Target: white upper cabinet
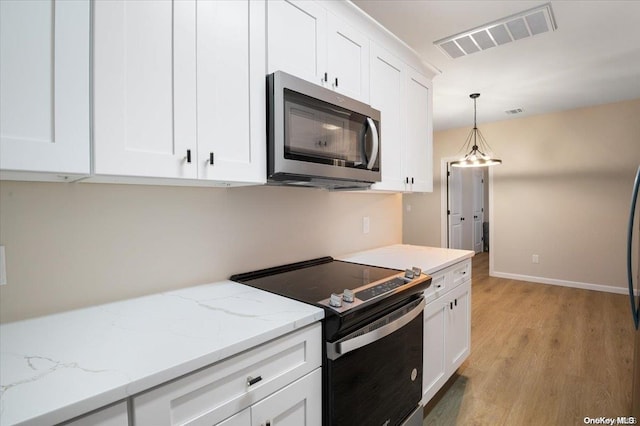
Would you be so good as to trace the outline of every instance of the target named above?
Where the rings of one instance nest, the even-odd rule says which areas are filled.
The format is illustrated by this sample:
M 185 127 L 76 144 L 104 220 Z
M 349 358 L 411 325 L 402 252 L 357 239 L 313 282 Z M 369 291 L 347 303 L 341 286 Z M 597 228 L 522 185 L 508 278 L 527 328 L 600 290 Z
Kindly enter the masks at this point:
M 90 173 L 90 96 L 89 74 L 90 58 L 90 1 L 21 1 L 1 0 L 0 5 L 0 161 L 1 177 L 9 179 L 50 180 L 73 180 Z M 40 172 L 38 175 L 24 172 Z
M 283 71 L 319 85 L 329 88 L 366 103 L 369 101 L 369 39 L 364 35 L 338 17 L 324 9 L 320 4 L 312 1 L 280 0 L 272 0 L 267 2 L 268 13 L 267 26 L 268 52 L 268 72 Z
M 368 38 L 329 12 L 327 16 L 328 33 L 327 60 L 327 78 L 326 85 L 343 94 L 366 103 L 369 103 L 369 86 L 370 82 L 369 69 L 369 42 Z
M 406 137 L 406 152 L 404 160 L 404 166 L 405 184 L 409 185 L 408 190 L 416 192 L 429 192 L 433 191 L 432 114 L 432 88 L 431 81 L 426 78 L 408 66 L 406 72 Z
M 298 77 L 318 84 L 322 84 L 326 70 L 326 11 L 314 1 L 273 0 L 267 2 L 267 11 L 268 71 L 270 73 L 281 70 Z
M 371 68 L 371 106 L 381 112 L 381 165 L 382 181 L 374 185 L 372 189 L 381 190 L 400 191 L 404 189 L 404 178 L 402 166 L 402 160 L 404 155 L 403 128 L 402 114 L 404 109 L 402 99 L 404 79 L 403 72 L 404 64 L 390 53 L 372 43 Z
M 222 181 L 264 183 L 266 179 L 266 108 L 265 51 L 264 39 L 265 29 L 265 2 L 243 1 L 200 1 L 197 5 L 197 101 L 198 178 Z
M 372 43 L 371 54 L 371 106 L 381 111 L 382 147 L 382 160 L 381 165 L 382 181 L 372 186 L 373 190 L 411 192 L 432 192 L 432 120 L 431 115 L 432 97 L 430 80 L 420 74 L 388 51 Z
M 98 175 L 211 180 L 223 183 L 263 183 L 266 178 L 265 105 L 264 32 L 264 3 L 246 0 L 230 2 L 184 0 L 176 1 L 114 1 L 100 0 L 95 3 L 94 36 L 94 173 Z
M 195 31 L 196 1 L 156 1 L 140 2 L 99 0 L 94 4 L 94 170 L 95 174 L 181 178 L 196 178 L 196 36 Z

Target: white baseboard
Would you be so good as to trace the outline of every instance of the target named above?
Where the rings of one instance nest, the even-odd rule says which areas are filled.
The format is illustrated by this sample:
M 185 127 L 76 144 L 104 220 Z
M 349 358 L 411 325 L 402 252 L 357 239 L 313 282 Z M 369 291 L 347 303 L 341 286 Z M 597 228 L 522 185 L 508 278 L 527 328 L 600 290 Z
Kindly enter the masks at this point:
M 489 276 L 538 283 L 569 287 L 590 290 L 612 293 L 623 294 L 628 294 L 628 288 L 624 286 L 624 288 L 607 285 L 587 283 L 555 279 L 533 276 L 492 271 Z

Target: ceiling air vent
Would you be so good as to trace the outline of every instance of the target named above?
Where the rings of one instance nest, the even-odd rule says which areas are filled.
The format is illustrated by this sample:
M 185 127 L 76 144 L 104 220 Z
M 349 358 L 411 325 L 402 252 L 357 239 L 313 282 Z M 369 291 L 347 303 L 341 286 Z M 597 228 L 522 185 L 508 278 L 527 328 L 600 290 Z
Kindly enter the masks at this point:
M 477 52 L 542 33 L 556 30 L 557 28 L 550 2 L 542 5 L 489 23 L 434 42 L 448 56 L 453 59 Z
M 521 108 L 517 108 L 513 109 L 505 111 L 505 113 L 509 115 L 513 115 L 518 114 L 523 112 L 523 109 Z

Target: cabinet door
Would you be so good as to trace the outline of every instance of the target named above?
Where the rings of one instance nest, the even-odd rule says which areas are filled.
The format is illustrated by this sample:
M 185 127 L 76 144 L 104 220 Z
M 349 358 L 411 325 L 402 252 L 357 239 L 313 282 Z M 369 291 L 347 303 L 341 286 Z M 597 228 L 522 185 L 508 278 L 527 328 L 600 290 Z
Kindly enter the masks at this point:
M 8 1 L 2 0 L 0 7 L 0 169 L 14 171 L 32 171 L 65 174 L 88 174 L 90 170 L 89 84 L 90 44 L 90 10 L 89 1 Z
M 470 339 L 471 325 L 470 321 L 471 309 L 471 281 L 467 281 L 450 292 L 447 297 L 448 306 L 445 306 L 447 314 L 447 335 L 446 354 L 447 362 L 451 374 L 460 366 L 468 356 L 470 351 Z
M 266 110 L 265 55 L 264 37 L 265 3 L 247 0 L 237 1 L 200 1 L 197 5 L 197 122 L 199 178 L 225 181 L 265 183 L 266 179 L 266 134 L 265 130 Z
M 374 185 L 371 189 L 399 191 L 404 190 L 404 177 L 402 171 L 402 162 L 404 155 L 402 107 L 403 77 L 403 63 L 398 59 L 372 42 L 371 47 L 371 72 L 370 76 L 371 86 L 370 97 L 372 107 L 381 111 L 381 165 L 382 181 Z
M 268 46 L 268 72 L 270 73 L 280 70 L 318 84 L 324 84 L 324 75 L 326 71 L 326 10 L 313 1 L 289 0 L 272 0 L 267 2 L 268 24 L 267 34 Z
M 319 368 L 309 374 L 261 401 L 251 407 L 252 426 L 320 426 L 322 422 L 322 378 L 321 369 Z
M 416 192 L 431 192 L 433 188 L 433 156 L 432 151 L 431 82 L 411 68 L 407 67 L 406 80 L 407 84 L 406 95 L 406 139 L 405 174 L 409 179 L 409 185 L 407 189 Z
M 328 86 L 337 91 L 365 103 L 369 103 L 369 39 L 333 15 L 329 13 L 327 17 L 328 38 L 327 47 L 327 66 L 329 71 Z
M 423 351 L 424 355 L 423 376 L 423 403 L 425 403 L 433 397 L 448 378 L 447 371 L 448 366 L 445 356 L 445 351 L 447 336 L 447 326 L 446 307 L 442 300 L 437 300 L 426 305 L 424 312 L 424 347 Z
M 94 165 L 96 174 L 138 176 L 195 178 L 197 174 L 196 127 L 196 5 L 194 0 L 172 1 L 119 1 L 97 0 L 94 6 Z

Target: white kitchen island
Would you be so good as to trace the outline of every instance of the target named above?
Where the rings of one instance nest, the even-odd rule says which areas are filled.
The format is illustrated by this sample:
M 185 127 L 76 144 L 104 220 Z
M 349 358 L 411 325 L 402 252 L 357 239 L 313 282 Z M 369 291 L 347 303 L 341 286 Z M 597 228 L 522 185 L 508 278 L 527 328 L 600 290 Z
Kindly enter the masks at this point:
M 127 404 L 131 403 L 130 397 L 199 369 L 219 363 L 260 345 L 268 346 L 284 336 L 295 336 L 311 330 L 317 335 L 317 347 L 320 343 L 320 323 L 313 325 L 324 317 L 324 310 L 230 281 L 215 283 L 0 325 L 0 425 L 51 425 L 115 403 L 110 409 L 93 417 L 91 421 L 73 424 L 128 425 Z M 255 387 L 265 389 L 272 385 L 266 380 Z M 271 357 L 278 357 L 276 347 Z
M 340 256 L 336 259 L 402 270 L 413 267 L 420 267 L 423 272 L 432 276 L 432 283 L 424 293 L 426 304 L 424 312 L 424 335 L 423 396 L 422 403 L 426 404 L 446 382 L 467 358 L 470 352 L 471 312 L 471 258 L 475 255 L 473 251 L 398 244 Z

